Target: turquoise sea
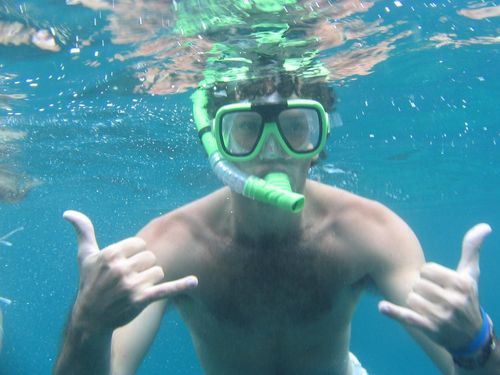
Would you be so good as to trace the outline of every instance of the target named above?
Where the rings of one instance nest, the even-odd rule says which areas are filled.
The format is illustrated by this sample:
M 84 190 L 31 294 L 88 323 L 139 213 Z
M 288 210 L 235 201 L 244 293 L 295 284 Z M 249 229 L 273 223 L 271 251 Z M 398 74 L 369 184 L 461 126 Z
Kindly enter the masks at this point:
M 78 286 L 75 236 L 71 226 L 61 218 L 66 209 L 82 210 L 93 220 L 102 247 L 134 234 L 151 219 L 219 188 L 221 184 L 211 172 L 193 126 L 190 97 L 215 34 L 220 42 L 226 35 L 211 1 L 119 0 L 0 0 L 0 237 L 18 228 L 23 228 L 0 241 L 0 295 L 13 303 L 0 303 L 4 316 L 4 347 L 0 357 L 0 375 L 49 374 L 56 358 L 62 331 Z M 385 203 L 405 219 L 418 235 L 428 259 L 455 269 L 459 258 L 462 235 L 474 223 L 487 222 L 494 229 L 481 250 L 481 302 L 494 321 L 500 322 L 500 304 L 498 296 L 500 257 L 500 123 L 498 99 L 500 92 L 500 7 L 496 1 L 305 1 L 302 13 L 287 12 L 288 20 L 314 13 L 319 52 L 318 57 L 330 71 L 331 83 L 339 98 L 336 123 L 327 145 L 328 157 L 312 170 L 310 177 Z M 366 294 L 358 308 L 353 325 L 351 349 L 372 375 L 431 375 L 439 372 L 400 326 L 377 312 L 377 295 Z M 139 374 L 202 374 L 187 332 L 174 310 L 168 314 Z M 245 19 L 246 9 L 223 7 L 228 14 Z M 190 15 L 182 28 L 176 12 L 185 6 Z M 282 21 L 283 8 L 265 16 Z

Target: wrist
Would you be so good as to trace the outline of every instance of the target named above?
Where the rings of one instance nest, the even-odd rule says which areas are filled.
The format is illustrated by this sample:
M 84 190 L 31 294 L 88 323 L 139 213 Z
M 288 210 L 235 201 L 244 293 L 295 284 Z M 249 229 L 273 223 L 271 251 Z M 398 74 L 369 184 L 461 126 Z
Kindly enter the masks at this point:
M 463 369 L 472 370 L 484 367 L 489 358 L 496 347 L 496 341 L 492 321 L 481 307 L 482 320 L 483 320 L 481 329 L 468 345 L 457 350 L 450 351 L 450 353 L 456 366 Z
M 86 308 L 85 304 L 77 299 L 73 307 L 70 320 L 70 325 L 75 335 L 83 341 L 94 340 L 101 338 L 105 339 L 112 336 L 113 329 L 107 329 L 100 324 L 99 319 L 96 319 L 88 308 Z

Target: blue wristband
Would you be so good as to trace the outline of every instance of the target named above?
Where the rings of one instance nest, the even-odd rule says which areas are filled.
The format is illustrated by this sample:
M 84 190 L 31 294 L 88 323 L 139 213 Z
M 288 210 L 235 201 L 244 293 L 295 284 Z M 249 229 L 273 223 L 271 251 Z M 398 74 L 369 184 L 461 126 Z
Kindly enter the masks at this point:
M 450 352 L 454 359 L 457 359 L 470 356 L 480 349 L 486 345 L 490 336 L 491 328 L 490 321 L 488 316 L 481 306 L 480 311 L 481 309 L 482 320 L 483 320 L 481 329 L 474 339 L 470 342 L 467 346 L 457 350 L 451 351 Z

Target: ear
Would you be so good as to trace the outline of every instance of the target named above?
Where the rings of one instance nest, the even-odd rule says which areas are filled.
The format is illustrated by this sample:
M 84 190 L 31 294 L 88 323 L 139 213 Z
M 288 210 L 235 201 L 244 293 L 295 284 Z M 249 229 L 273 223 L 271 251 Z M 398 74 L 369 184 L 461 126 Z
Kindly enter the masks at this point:
M 315 155 L 311 160 L 310 168 L 316 165 L 320 162 L 320 158 L 321 160 L 325 160 L 327 158 L 327 154 L 325 150 L 322 150 L 319 154 Z

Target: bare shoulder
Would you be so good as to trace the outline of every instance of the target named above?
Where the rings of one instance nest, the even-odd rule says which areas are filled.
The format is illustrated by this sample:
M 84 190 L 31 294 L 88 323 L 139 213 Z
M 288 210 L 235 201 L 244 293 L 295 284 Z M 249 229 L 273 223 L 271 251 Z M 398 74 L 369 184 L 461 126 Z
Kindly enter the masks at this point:
M 307 188 L 308 197 L 314 206 L 314 210 L 320 213 L 320 215 L 326 215 L 335 220 L 335 224 L 348 231 L 352 229 L 354 222 L 358 225 L 380 225 L 384 226 L 388 222 L 396 220 L 395 214 L 388 208 L 377 201 L 371 200 L 339 188 L 334 187 L 312 181 L 308 181 Z
M 311 193 L 313 203 L 321 212 L 320 216 L 327 218 L 335 234 L 347 246 L 356 250 L 357 254 L 368 260 L 372 261 L 373 265 L 389 262 L 397 263 L 414 262 L 419 263 L 423 257 L 421 248 L 417 238 L 412 230 L 403 219 L 386 206 L 376 201 L 368 199 L 341 189 L 312 182 L 308 182 L 308 189 Z
M 189 266 L 195 258 L 201 244 L 209 240 L 214 232 L 214 228 L 217 224 L 217 218 L 222 206 L 226 192 L 222 189 L 152 220 L 139 232 L 138 236 L 146 241 L 148 249 L 155 253 L 159 264 L 163 266 L 166 276 L 168 273 L 168 280 L 183 276 L 190 271 Z

